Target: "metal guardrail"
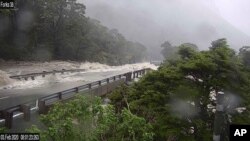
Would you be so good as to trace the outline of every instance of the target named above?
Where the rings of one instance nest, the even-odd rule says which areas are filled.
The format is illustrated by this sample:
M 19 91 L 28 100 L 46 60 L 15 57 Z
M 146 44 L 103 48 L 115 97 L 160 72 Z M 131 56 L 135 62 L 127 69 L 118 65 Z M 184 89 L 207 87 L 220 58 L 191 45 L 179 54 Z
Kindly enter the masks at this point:
M 135 71 L 117 75 L 104 79 L 93 82 L 83 85 L 69 89 L 59 92 L 46 96 L 42 97 L 35 101 L 38 101 L 38 105 L 34 100 L 23 104 L 19 104 L 15 106 L 5 109 L 0 111 L 0 119 L 4 119 L 5 121 L 5 127 L 11 129 L 13 121 L 14 113 L 23 113 L 25 122 L 30 120 L 31 113 L 30 115 L 30 113 L 31 109 L 38 109 L 39 114 L 46 114 L 48 111 L 48 107 L 56 102 L 66 100 L 72 98 L 78 93 L 83 91 L 88 90 L 94 89 L 102 86 L 106 86 L 103 84 L 113 84 L 111 83 L 125 78 L 125 82 L 133 81 L 131 80 L 140 76 L 144 75 L 148 70 L 151 70 L 148 68 L 145 69 L 143 69 Z M 31 108 L 31 104 L 32 105 L 36 105 L 36 106 Z
M 61 70 L 45 71 L 38 73 L 34 73 L 19 75 L 10 76 L 10 78 L 15 79 L 19 79 L 17 80 L 23 79 L 28 80 L 29 76 L 33 81 L 35 78 L 35 77 L 40 76 L 45 77 L 46 75 L 60 73 L 62 74 L 66 72 L 72 72 L 70 73 L 77 72 L 85 71 L 85 69 L 77 69 L 67 70 L 63 69 Z

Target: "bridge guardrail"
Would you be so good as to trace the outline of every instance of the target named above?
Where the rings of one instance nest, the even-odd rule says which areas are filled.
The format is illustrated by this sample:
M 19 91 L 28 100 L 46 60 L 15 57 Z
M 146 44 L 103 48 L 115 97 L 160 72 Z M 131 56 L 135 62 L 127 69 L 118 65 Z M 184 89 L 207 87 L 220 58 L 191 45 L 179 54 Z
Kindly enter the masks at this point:
M 46 114 L 50 105 L 54 104 L 56 102 L 65 100 L 69 99 L 73 97 L 78 93 L 82 91 L 94 89 L 102 86 L 106 86 L 102 84 L 113 84 L 111 83 L 125 78 L 125 82 L 132 81 L 132 79 L 137 78 L 143 75 L 149 70 L 151 69 L 147 68 L 145 69 L 137 70 L 135 71 L 117 75 L 100 80 L 83 85 L 69 89 L 62 91 L 54 93 L 53 94 L 38 98 L 38 104 L 35 104 L 36 105 L 38 105 L 38 110 L 39 114 Z M 32 103 L 34 104 L 34 100 L 23 104 L 19 104 L 15 106 L 5 109 L 0 111 L 0 120 L 1 118 L 5 120 L 5 127 L 9 128 L 9 130 L 12 126 L 13 118 L 15 112 L 20 112 L 24 114 L 24 120 L 29 122 L 30 118 L 30 112 Z M 74 94 L 73 95 L 69 97 L 65 97 L 65 96 L 70 94 Z
M 23 79 L 28 80 L 29 76 L 33 81 L 35 78 L 35 77 L 40 76 L 45 77 L 46 75 L 60 73 L 62 74 L 66 72 L 72 72 L 70 73 L 77 72 L 86 71 L 86 69 L 77 69 L 67 70 L 63 69 L 61 70 L 45 71 L 38 73 L 34 73 L 19 75 L 10 76 L 10 78 L 15 79 L 19 79 L 17 80 Z

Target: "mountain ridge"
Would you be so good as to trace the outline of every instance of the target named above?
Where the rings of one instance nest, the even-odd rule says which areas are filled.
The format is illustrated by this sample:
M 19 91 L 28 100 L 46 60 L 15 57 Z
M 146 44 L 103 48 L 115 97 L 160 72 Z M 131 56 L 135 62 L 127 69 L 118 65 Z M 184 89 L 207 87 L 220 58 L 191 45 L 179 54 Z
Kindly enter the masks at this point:
M 83 0 L 83 3 L 87 6 L 86 12 L 87 16 L 100 20 L 105 26 L 112 28 L 116 28 L 129 39 L 139 41 L 145 45 L 151 50 L 160 52 L 160 44 L 166 40 L 170 41 L 172 44 L 177 45 L 186 42 L 191 42 L 197 44 L 202 49 L 207 49 L 210 45 L 211 41 L 221 38 L 227 38 L 230 45 L 237 50 L 244 45 L 250 44 L 250 37 L 246 34 L 235 27 L 217 13 L 216 13 L 207 7 L 201 2 L 194 0 L 195 4 L 181 0 L 164 2 L 162 1 L 158 1 L 150 5 L 150 3 L 144 3 L 139 0 L 133 5 L 132 1 L 118 1 L 110 0 L 106 1 L 102 0 Z M 141 2 L 141 5 L 135 5 Z M 167 5 L 160 6 L 164 4 Z

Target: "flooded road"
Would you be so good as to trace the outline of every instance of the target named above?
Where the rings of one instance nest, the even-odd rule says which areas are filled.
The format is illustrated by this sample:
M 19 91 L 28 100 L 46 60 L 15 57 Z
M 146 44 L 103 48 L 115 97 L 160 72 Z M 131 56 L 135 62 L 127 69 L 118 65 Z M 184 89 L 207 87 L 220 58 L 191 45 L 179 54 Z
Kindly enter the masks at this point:
M 149 67 L 154 65 L 147 63 L 142 63 L 140 64 L 132 64 L 121 66 L 113 66 L 99 65 L 95 64 L 91 66 L 85 64 L 84 68 L 82 64 L 81 67 L 87 70 L 84 72 L 57 74 L 46 75 L 46 77 L 39 76 L 34 79 L 36 80 L 9 80 L 7 77 L 7 72 L 5 78 L 10 82 L 6 82 L 7 85 L 0 86 L 0 110 L 20 104 L 35 100 L 41 97 L 55 93 L 68 89 L 75 87 L 106 78 L 116 75 L 125 73 L 131 71 Z M 15 72 L 19 68 L 11 68 L 9 72 Z M 43 70 L 49 70 L 45 67 L 44 67 Z M 71 70 L 73 68 L 68 66 Z M 34 70 L 38 70 L 36 67 Z M 22 67 L 23 71 L 25 71 Z M 25 67 L 28 68 L 30 67 Z

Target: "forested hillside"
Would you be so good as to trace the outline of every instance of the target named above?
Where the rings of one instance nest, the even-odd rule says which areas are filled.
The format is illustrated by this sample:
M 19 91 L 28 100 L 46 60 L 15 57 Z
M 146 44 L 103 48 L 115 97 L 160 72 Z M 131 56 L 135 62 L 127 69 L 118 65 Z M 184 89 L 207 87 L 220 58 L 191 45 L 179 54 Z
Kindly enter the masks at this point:
M 98 21 L 85 16 L 85 5 L 76 2 L 76 0 L 19 0 L 17 3 L 17 9 L 13 10 L 0 10 L 0 58 L 6 60 L 33 60 L 38 61 L 61 60 L 92 61 L 114 65 L 138 62 L 145 59 L 146 49 L 142 44 L 126 40 L 115 28 L 111 30 L 104 26 Z
M 223 141 L 228 141 L 228 131 L 229 124 L 250 124 L 250 116 L 249 109 L 250 105 L 249 88 L 250 83 L 249 58 L 247 57 L 250 51 L 248 46 L 242 47 L 239 54 L 229 47 L 225 39 L 221 39 L 213 41 L 208 51 L 198 51 L 195 45 L 187 43 L 174 47 L 167 42 L 163 43 L 161 47 L 164 47 L 163 55 L 167 58 L 157 71 L 152 71 L 131 86 L 123 88 L 112 93 L 110 98 L 117 111 L 119 112 L 128 105 L 132 113 L 136 114 L 137 116 L 145 118 L 147 122 L 153 126 L 154 138 L 155 141 L 211 141 L 216 127 L 213 126 L 218 124 L 221 137 Z M 223 102 L 224 111 L 220 119 L 215 118 L 216 100 L 215 98 L 221 90 L 225 95 Z M 172 51 L 173 54 L 164 54 Z

